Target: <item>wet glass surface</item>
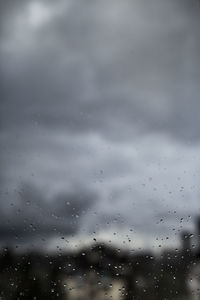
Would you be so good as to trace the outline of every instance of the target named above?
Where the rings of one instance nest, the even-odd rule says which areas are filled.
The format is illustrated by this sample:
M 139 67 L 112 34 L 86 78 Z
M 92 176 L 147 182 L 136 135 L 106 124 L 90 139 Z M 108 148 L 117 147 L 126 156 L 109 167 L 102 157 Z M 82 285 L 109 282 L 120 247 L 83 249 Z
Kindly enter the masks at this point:
M 200 199 L 199 181 L 200 159 L 199 101 L 200 87 L 200 5 L 198 0 L 49 0 L 0 0 L 0 202 L 0 300 L 37 299 L 60 299 L 79 300 L 126 299 L 191 300 L 200 298 Z

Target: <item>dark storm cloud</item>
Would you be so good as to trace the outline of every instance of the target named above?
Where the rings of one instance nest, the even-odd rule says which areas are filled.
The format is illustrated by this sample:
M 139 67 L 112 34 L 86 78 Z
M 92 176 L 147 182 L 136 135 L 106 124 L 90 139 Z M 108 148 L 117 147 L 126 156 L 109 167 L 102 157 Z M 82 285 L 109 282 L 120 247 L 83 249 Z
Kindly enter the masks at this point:
M 191 213 L 198 208 L 199 191 L 192 192 L 190 188 L 194 183 L 199 186 L 197 175 L 199 146 L 199 79 L 200 73 L 199 52 L 200 48 L 199 17 L 199 6 L 195 0 L 127 0 L 93 1 L 85 0 L 33 1 L 17 0 L 13 1 L 0 1 L 1 26 L 0 39 L 0 83 L 1 95 L 0 118 L 1 132 L 0 136 L 2 165 L 0 177 L 2 188 L 2 223 L 0 234 L 1 240 L 11 239 L 16 235 L 23 240 L 32 239 L 36 236 L 52 236 L 61 234 L 65 235 L 78 233 L 82 223 L 89 233 L 97 222 L 100 230 L 104 230 L 106 221 L 113 223 L 116 228 L 128 228 L 133 225 L 144 236 L 160 233 L 160 227 L 156 225 L 156 216 L 170 208 L 179 209 L 181 213 L 191 207 Z M 30 187 L 22 192 L 21 200 L 8 210 L 4 196 L 6 190 L 12 193 L 24 181 L 29 181 L 45 190 L 41 195 Z M 181 173 L 181 182 L 190 198 L 189 205 L 176 190 L 177 180 Z M 95 215 L 83 212 L 93 204 L 93 198 L 98 198 L 99 202 L 94 204 Z M 79 192 L 79 185 L 95 191 L 94 197 L 87 190 Z M 120 210 L 121 216 L 119 223 L 114 222 Z M 58 192 L 66 189 L 72 192 L 63 195 Z M 163 232 L 167 232 L 168 222 L 165 227 L 162 223 Z M 148 177 L 155 179 L 148 184 Z M 65 204 L 73 201 L 73 206 Z M 173 191 L 174 198 L 168 195 Z M 165 196 L 166 202 L 160 201 Z M 29 204 L 25 200 L 32 199 Z M 190 172 L 185 176 L 185 170 Z M 153 204 L 149 199 L 154 198 Z
M 0 216 L 1 217 L 0 236 L 0 243 L 5 243 L 5 241 L 14 244 L 25 244 L 28 242 L 37 241 L 37 243 L 44 239 L 48 240 L 49 238 L 56 237 L 60 238 L 63 236 L 69 236 L 77 233 L 81 225 L 82 220 L 85 216 L 84 214 L 94 205 L 97 199 L 94 193 L 85 189 L 84 190 L 77 187 L 77 191 L 75 193 L 74 191 L 57 195 L 52 199 L 46 199 L 44 195 L 34 187 L 30 185 L 24 185 L 19 192 L 20 196 L 18 200 L 14 199 L 14 202 L 9 201 L 9 203 L 1 203 L 2 208 Z
M 12 130 L 17 127 L 30 126 L 36 121 L 42 126 L 49 128 L 65 128 L 73 132 L 82 132 L 95 131 L 107 137 L 124 138 L 129 138 L 135 135 L 156 132 L 160 132 L 182 140 L 199 140 L 199 130 L 198 113 L 200 106 L 198 99 L 199 59 L 198 60 L 199 38 L 197 12 L 195 12 L 195 1 L 189 10 L 186 1 L 182 3 L 169 1 L 162 6 L 158 1 L 154 0 L 149 4 L 129 1 L 125 4 L 111 2 L 93 3 L 79 1 L 75 3 L 59 1 L 53 8 L 59 10 L 59 5 L 64 7 L 63 11 L 53 17 L 39 29 L 34 32 L 30 30 L 26 45 L 31 40 L 31 47 L 27 48 L 17 40 L 23 27 L 17 30 L 11 22 L 6 26 L 10 28 L 10 33 L 2 39 L 3 45 L 10 42 L 14 48 L 7 51 L 2 47 L 1 56 L 1 62 L 3 71 L 1 75 L 4 83 L 3 102 L 1 106 L 1 119 L 2 125 Z M 15 11 L 21 18 L 25 17 L 19 9 Z M 26 7 L 24 2 L 20 1 L 21 7 Z M 42 1 L 47 7 L 52 5 Z M 11 43 L 16 37 L 16 45 Z M 115 13 L 114 4 L 118 7 Z M 166 14 L 171 17 L 168 20 Z

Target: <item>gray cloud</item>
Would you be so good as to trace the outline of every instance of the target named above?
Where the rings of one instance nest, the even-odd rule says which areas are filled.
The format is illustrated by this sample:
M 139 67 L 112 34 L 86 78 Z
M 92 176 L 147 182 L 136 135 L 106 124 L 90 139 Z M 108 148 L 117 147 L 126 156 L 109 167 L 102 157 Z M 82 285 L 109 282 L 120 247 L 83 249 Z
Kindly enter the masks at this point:
M 47 240 L 53 237 L 60 238 L 76 234 L 79 230 L 85 213 L 93 206 L 97 199 L 94 193 L 85 189 L 80 189 L 78 186 L 76 192 L 65 192 L 59 195 L 54 196 L 53 199 L 46 199 L 42 192 L 38 191 L 35 187 L 26 184 L 20 188 L 18 200 L 14 199 L 11 203 L 11 199 L 4 204 L 4 208 L 1 212 L 0 243 L 4 243 L 7 242 L 16 245 L 29 243 L 35 241 L 36 245 L 41 243 L 42 238 L 43 239 Z
M 62 127 L 77 132 L 96 131 L 106 136 L 119 139 L 137 134 L 147 134 L 152 131 L 170 135 L 181 140 L 199 140 L 198 110 L 199 106 L 198 95 L 199 61 L 198 56 L 199 42 L 198 21 L 194 11 L 190 9 L 183 3 L 169 1 L 164 7 L 156 0 L 149 4 L 129 1 L 125 4 L 118 3 L 87 3 L 79 2 L 72 4 L 59 1 L 54 9 L 59 11 L 60 6 L 64 7 L 63 11 L 55 15 L 39 29 L 27 29 L 27 36 L 23 24 L 28 22 L 28 12 L 23 14 L 23 9 L 17 10 L 18 18 L 24 18 L 22 24 L 14 27 L 16 20 L 6 25 L 10 28 L 10 33 L 1 40 L 3 44 L 1 53 L 3 70 L 5 104 L 1 104 L 2 116 L 2 123 L 7 127 L 30 125 L 35 121 L 48 128 L 53 127 Z M 44 3 L 46 9 L 51 9 L 51 4 L 44 2 L 37 3 Z M 25 12 L 29 5 L 22 2 Z
M 27 181 L 44 190 L 44 194 L 35 196 L 35 191 L 28 191 L 27 198 L 33 197 L 33 202 L 28 205 L 24 202 L 25 194 L 17 205 L 21 212 L 16 213 L 16 206 L 10 212 L 2 211 L 3 224 L 0 231 L 2 239 L 13 236 L 18 233 L 24 239 L 37 233 L 51 236 L 53 227 L 63 234 L 77 233 L 81 223 L 89 233 L 96 222 L 103 231 L 106 220 L 114 220 L 119 211 L 125 221 L 123 226 L 128 228 L 133 224 L 141 234 L 163 233 L 155 224 L 156 216 L 170 209 L 178 210 L 184 216 L 191 206 L 191 212 L 198 211 L 199 185 L 198 175 L 199 159 L 199 85 L 200 68 L 199 61 L 199 7 L 196 1 L 169 0 L 101 1 L 47 1 L 43 0 L 33 1 L 0 1 L 1 26 L 0 39 L 0 88 L 1 92 L 0 121 L 1 131 L 0 135 L 2 168 L 0 178 L 2 186 L 1 203 L 6 204 L 4 199 L 7 189 L 12 195 L 14 189 L 18 189 L 21 183 Z M 98 198 L 93 207 L 99 214 L 93 215 L 87 212 L 84 218 L 73 218 L 71 214 L 79 214 L 91 206 L 91 198 Z M 73 199 L 73 207 L 64 203 L 69 199 Z M 60 191 L 68 189 L 71 194 L 61 195 Z M 87 187 L 86 191 L 77 192 L 77 187 Z M 28 223 L 35 223 L 36 230 L 28 227 Z M 91 196 L 89 191 L 94 189 L 95 195 Z M 180 186 L 184 186 L 184 191 L 179 192 Z M 11 217 L 11 225 L 6 223 Z M 162 230 L 167 232 L 168 225 Z M 86 195 L 80 200 L 80 194 Z M 24 226 L 23 219 L 28 219 Z M 191 205 L 186 202 L 190 198 Z

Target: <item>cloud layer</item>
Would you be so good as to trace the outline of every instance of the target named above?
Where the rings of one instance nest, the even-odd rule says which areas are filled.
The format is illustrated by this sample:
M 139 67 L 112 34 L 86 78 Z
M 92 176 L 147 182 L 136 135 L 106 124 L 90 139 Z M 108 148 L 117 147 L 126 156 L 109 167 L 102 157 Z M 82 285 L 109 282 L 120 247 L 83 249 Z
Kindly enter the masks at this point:
M 6 209 L 8 199 L 15 197 L 23 182 L 28 182 L 43 190 L 45 196 L 40 196 L 41 219 L 37 219 L 37 228 L 46 234 L 54 223 L 47 215 L 47 202 L 50 210 L 68 219 L 55 222 L 58 231 L 68 234 L 74 233 L 81 228 L 71 224 L 71 218 L 65 210 L 65 197 L 56 198 L 61 192 L 68 198 L 71 192 L 75 206 L 77 190 L 93 191 L 94 211 L 98 214 L 88 213 L 82 225 L 90 233 L 97 224 L 100 231 L 105 232 L 105 219 L 114 220 L 119 213 L 118 221 L 119 227 L 130 228 L 135 227 L 135 232 L 144 237 L 149 234 L 153 237 L 170 233 L 175 225 L 179 229 L 181 215 L 185 216 L 185 222 L 190 223 L 187 216 L 198 214 L 199 182 L 198 178 L 199 156 L 199 83 L 200 73 L 199 52 L 200 48 L 199 17 L 199 4 L 195 1 L 164 0 L 104 1 L 47 1 L 43 0 L 33 1 L 17 0 L 14 4 L 10 1 L 0 2 L 1 20 L 0 45 L 1 131 L 0 141 L 2 145 L 1 149 L 2 169 L 0 176 L 2 188 L 2 204 Z M 37 213 L 34 206 L 29 206 L 21 219 L 35 221 Z M 23 240 L 28 237 L 17 217 L 12 223 Z M 9 233 L 9 227 L 5 221 L 0 234 L 2 241 Z M 160 215 L 166 216 L 165 221 L 158 225 L 157 220 Z M 90 205 L 86 200 L 83 208 L 78 201 L 79 211 Z M 8 215 L 3 213 L 6 222 Z M 42 213 L 45 217 L 42 223 Z M 31 189 L 29 196 L 33 194 Z

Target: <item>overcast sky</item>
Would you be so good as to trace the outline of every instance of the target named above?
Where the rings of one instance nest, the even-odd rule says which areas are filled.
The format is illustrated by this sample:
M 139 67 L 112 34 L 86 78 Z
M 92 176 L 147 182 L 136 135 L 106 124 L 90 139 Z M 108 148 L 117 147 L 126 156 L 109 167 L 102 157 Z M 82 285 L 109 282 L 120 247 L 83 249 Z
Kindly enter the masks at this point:
M 192 229 L 194 217 L 200 213 L 200 128 L 199 124 L 200 102 L 199 98 L 200 88 L 200 30 L 200 7 L 197 0 L 62 0 L 54 1 L 36 0 L 0 1 L 0 78 L 1 100 L 0 110 L 1 208 L 0 243 L 13 242 L 20 245 L 48 238 L 64 237 L 70 239 L 73 235 L 79 242 L 96 237 L 127 244 L 130 236 L 132 247 L 151 247 L 161 243 L 175 243 L 181 227 Z

